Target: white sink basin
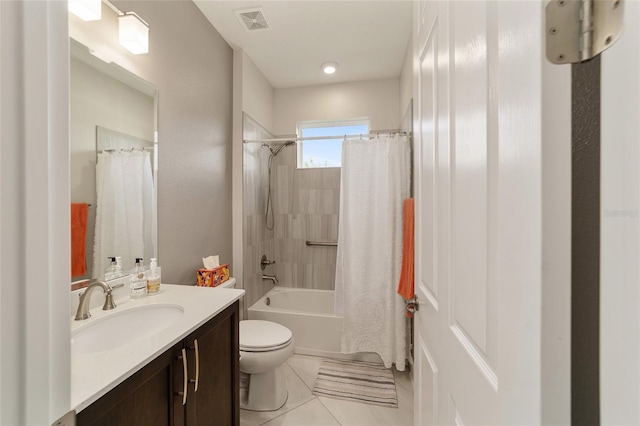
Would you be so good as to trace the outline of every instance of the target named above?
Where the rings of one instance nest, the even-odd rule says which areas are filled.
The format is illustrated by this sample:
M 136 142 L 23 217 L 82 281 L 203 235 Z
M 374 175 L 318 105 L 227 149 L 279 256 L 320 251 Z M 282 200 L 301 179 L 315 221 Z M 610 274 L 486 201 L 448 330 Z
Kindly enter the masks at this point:
M 127 344 L 138 339 L 153 335 L 167 328 L 180 319 L 184 313 L 183 307 L 175 304 L 157 304 L 141 306 L 120 311 L 115 310 L 107 316 L 96 320 L 87 326 L 83 327 L 72 333 L 71 342 L 71 353 L 83 354 L 113 349 Z

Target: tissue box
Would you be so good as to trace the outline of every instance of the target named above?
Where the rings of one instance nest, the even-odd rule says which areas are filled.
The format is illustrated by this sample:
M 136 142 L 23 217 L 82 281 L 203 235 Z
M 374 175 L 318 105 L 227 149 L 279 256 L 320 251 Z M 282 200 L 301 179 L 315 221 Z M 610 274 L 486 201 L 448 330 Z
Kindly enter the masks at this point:
M 197 271 L 197 285 L 207 287 L 215 287 L 223 283 L 228 280 L 230 276 L 228 264 L 223 264 L 216 268 L 212 269 L 206 269 L 202 268 Z

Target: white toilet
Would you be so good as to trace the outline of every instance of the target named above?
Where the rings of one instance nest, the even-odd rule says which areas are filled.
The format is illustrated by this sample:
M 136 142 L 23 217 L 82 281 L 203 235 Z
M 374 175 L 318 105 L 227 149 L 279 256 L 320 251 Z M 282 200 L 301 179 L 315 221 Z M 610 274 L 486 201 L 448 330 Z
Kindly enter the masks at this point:
M 288 394 L 282 365 L 290 358 L 294 351 L 292 333 L 288 328 L 273 322 L 257 320 L 245 320 L 240 322 L 240 357 L 241 385 L 240 406 L 244 409 L 258 411 L 271 411 L 279 409 L 286 403 Z
M 286 403 L 288 396 L 283 368 L 283 364 L 287 361 L 294 351 L 292 332 L 286 327 L 275 322 L 256 320 L 242 320 L 239 325 L 240 363 L 241 376 L 240 381 L 240 407 L 247 410 L 260 411 L 273 411 L 279 409 Z M 228 282 L 219 286 L 221 287 L 234 288 L 236 279 L 231 278 Z

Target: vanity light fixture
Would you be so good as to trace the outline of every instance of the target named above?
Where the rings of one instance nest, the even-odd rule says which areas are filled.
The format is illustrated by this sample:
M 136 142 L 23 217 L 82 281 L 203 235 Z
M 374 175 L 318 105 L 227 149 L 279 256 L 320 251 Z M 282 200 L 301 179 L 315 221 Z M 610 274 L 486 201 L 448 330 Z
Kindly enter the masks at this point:
M 102 9 L 102 0 L 68 0 L 68 10 L 75 15 L 84 21 L 91 21 L 100 20 L 102 15 L 101 13 Z
M 327 74 L 331 74 L 335 73 L 338 67 L 338 64 L 334 62 L 324 62 L 321 67 L 324 73 Z
M 119 43 L 133 54 L 144 54 L 149 52 L 149 28 L 148 24 L 133 12 L 127 12 L 119 16 Z

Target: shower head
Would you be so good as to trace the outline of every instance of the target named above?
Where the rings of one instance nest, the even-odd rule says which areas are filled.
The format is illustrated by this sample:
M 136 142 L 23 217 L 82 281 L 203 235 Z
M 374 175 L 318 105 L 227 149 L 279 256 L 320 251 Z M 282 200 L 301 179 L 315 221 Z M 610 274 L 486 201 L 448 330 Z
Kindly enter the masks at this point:
M 289 146 L 295 144 L 295 141 L 288 141 L 274 148 L 268 145 L 264 144 L 262 145 L 268 147 L 271 152 L 271 153 L 273 156 L 277 156 L 278 154 L 284 147 Z

